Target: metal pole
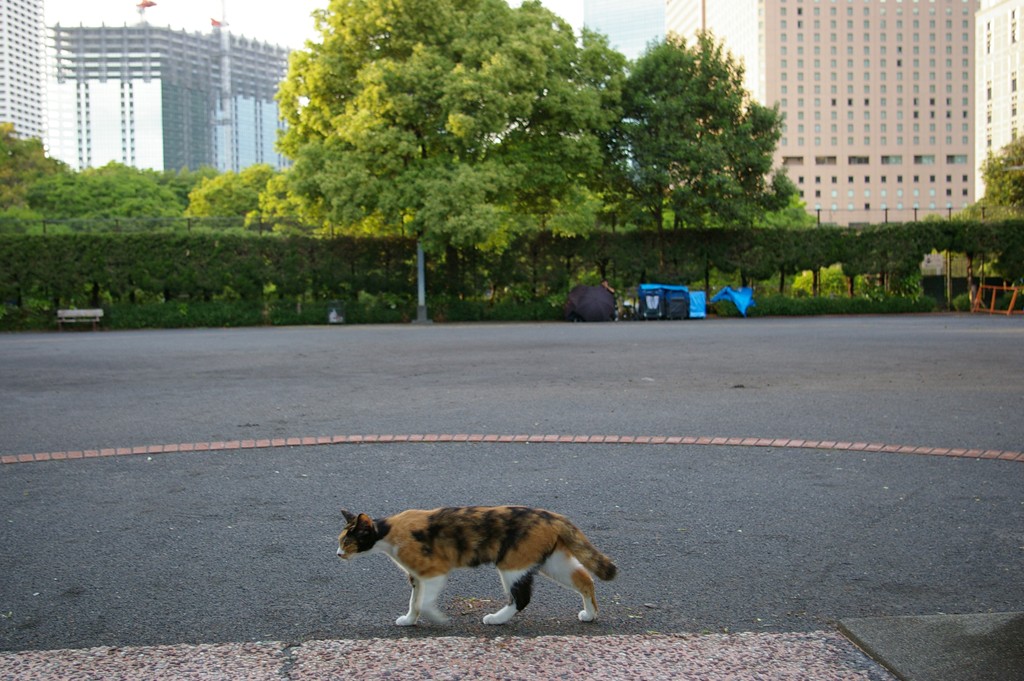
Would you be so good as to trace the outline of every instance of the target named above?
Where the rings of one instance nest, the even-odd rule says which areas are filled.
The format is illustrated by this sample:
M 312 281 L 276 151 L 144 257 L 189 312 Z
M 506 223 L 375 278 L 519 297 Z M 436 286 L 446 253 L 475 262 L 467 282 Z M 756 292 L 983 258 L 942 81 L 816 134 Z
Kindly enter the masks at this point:
M 414 323 L 432 323 L 427 315 L 425 286 L 425 278 L 424 253 L 420 239 L 417 242 L 417 284 L 418 294 L 417 317 Z

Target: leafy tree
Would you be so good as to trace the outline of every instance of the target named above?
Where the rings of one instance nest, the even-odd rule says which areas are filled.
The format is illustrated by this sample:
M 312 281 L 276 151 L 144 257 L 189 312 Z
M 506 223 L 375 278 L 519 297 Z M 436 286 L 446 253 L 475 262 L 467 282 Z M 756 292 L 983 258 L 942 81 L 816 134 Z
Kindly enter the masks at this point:
M 985 196 L 977 202 L 980 206 L 997 210 L 1002 208 L 1009 209 L 1017 209 L 1024 208 L 1024 138 L 1018 138 L 1006 146 L 997 154 L 990 153 L 982 165 L 982 175 L 985 186 Z
M 29 188 L 36 182 L 46 177 L 69 172 L 66 165 L 57 160 L 47 157 L 41 141 L 35 138 L 21 139 L 15 135 L 13 124 L 0 122 L 0 216 L 14 209 L 20 209 L 13 212 L 23 215 L 27 214 Z
M 296 161 L 288 177 L 293 192 L 302 198 L 310 214 L 348 229 L 424 236 L 428 246 L 458 244 L 503 246 L 516 231 L 545 222 L 565 205 L 580 201 L 578 189 L 601 165 L 599 133 L 615 119 L 621 73 L 614 73 L 616 58 L 602 38 L 587 32 L 578 43 L 570 26 L 533 0 L 513 9 L 503 0 L 336 0 L 316 16 L 323 41 L 291 56 L 290 71 L 277 96 L 288 127 L 279 144 L 282 151 Z
M 306 203 L 291 191 L 288 172 L 281 172 L 273 175 L 259 195 L 258 200 L 260 214 L 269 219 L 273 231 L 295 235 L 304 234 L 318 234 L 332 236 L 330 228 L 316 227 L 322 223 L 316 215 L 309 211 Z
M 63 173 L 46 177 L 29 188 L 28 204 L 49 219 L 72 219 L 177 217 L 183 212 L 174 192 L 160 183 L 160 174 L 155 171 L 135 169 L 118 163 L 111 163 L 100 168 L 83 170 L 77 173 Z
M 211 177 L 204 177 L 189 194 L 189 205 L 184 214 L 193 217 L 244 217 L 260 213 L 260 196 L 277 172 L 268 164 L 257 164 L 236 172 L 230 171 Z
M 751 226 L 763 212 L 784 209 L 796 189 L 781 170 L 772 171 L 773 155 L 781 134 L 781 118 L 777 108 L 767 108 L 755 102 L 743 88 L 742 66 L 707 32 L 701 34 L 692 48 L 682 38 L 672 37 L 649 48 L 634 64 L 623 91 L 624 114 L 615 151 L 632 196 L 647 217 L 646 223 L 659 230 L 663 228 L 670 208 L 675 227 Z
M 967 278 L 971 296 L 975 296 L 975 265 L 978 259 L 990 254 L 999 254 L 1000 265 L 996 268 L 1012 279 L 1022 272 L 1019 266 L 1015 266 L 1012 246 L 1013 238 L 1006 239 L 1013 232 L 1006 232 L 987 224 L 985 220 L 1016 218 L 1024 211 L 1024 138 L 1017 138 L 996 153 L 989 153 L 981 168 L 986 194 L 959 216 L 966 221 L 962 225 L 949 231 L 947 237 L 939 247 L 956 252 L 963 252 L 967 259 Z
M 798 193 L 795 192 L 788 197 L 788 202 L 781 208 L 766 212 L 754 218 L 754 227 L 770 227 L 799 229 L 814 228 L 817 224 L 816 218 L 807 211 L 805 202 L 800 198 Z
M 196 170 L 191 170 L 187 168 L 183 168 L 177 171 L 166 170 L 159 176 L 159 183 L 170 189 L 175 195 L 183 212 L 189 205 L 189 195 L 204 179 L 216 177 L 219 172 L 214 168 L 207 165 Z

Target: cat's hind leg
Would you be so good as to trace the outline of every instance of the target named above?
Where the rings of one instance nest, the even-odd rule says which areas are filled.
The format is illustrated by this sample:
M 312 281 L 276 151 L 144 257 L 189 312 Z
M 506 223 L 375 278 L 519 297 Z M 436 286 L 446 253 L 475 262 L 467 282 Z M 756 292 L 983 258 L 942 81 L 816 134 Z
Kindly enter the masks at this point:
M 410 580 L 412 584 L 412 590 L 408 613 L 395 621 L 398 626 L 410 626 L 415 624 L 421 616 L 432 622 L 439 623 L 444 623 L 448 621 L 447 617 L 437 609 L 436 602 L 447 581 L 447 576 L 443 575 L 431 578 L 420 578 L 410 575 Z
M 593 579 L 590 574 L 575 557 L 560 550 L 555 550 L 540 567 L 540 573 L 566 588 L 575 591 L 581 595 L 584 609 L 578 613 L 578 619 L 583 622 L 589 622 L 596 619 L 598 609 Z
M 484 624 L 498 625 L 506 623 L 518 612 L 524 609 L 529 603 L 532 593 L 532 587 L 534 568 L 522 570 L 504 570 L 499 568 L 499 573 L 505 593 L 508 598 L 508 604 L 497 612 L 486 615 L 483 619 Z

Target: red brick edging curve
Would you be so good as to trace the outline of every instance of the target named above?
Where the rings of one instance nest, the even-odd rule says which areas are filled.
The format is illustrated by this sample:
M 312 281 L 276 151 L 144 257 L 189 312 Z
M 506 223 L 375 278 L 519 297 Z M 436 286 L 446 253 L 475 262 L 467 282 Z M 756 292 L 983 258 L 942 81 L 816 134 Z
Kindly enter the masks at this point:
M 993 459 L 1024 462 L 1024 452 L 984 449 L 947 448 L 854 442 L 774 438 L 674 436 L 558 435 L 434 434 L 408 434 L 404 435 L 366 434 L 202 442 L 64 451 L 0 456 L 0 463 L 7 464 L 134 455 L 147 455 L 182 452 L 244 450 L 306 446 L 376 443 L 453 443 L 608 444 L 730 446 L 887 453 L 979 459 Z

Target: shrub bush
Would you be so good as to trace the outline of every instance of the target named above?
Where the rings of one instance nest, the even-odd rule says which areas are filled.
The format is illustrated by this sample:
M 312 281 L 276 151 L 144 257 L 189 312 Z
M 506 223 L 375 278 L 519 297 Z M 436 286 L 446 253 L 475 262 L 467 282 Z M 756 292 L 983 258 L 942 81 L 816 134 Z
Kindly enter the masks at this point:
M 755 297 L 755 305 L 747 310 L 748 317 L 827 315 L 918 313 L 935 311 L 937 304 L 934 299 L 923 296 L 914 298 L 893 296 L 879 299 L 839 297 L 795 298 L 775 295 L 762 298 Z M 735 306 L 726 300 L 715 304 L 715 311 L 722 316 L 738 316 Z
M 954 297 L 951 303 L 952 308 L 954 311 L 965 312 L 970 311 L 971 307 L 971 298 L 969 293 L 963 293 Z

